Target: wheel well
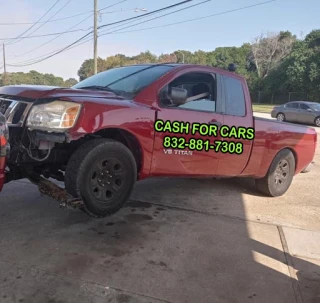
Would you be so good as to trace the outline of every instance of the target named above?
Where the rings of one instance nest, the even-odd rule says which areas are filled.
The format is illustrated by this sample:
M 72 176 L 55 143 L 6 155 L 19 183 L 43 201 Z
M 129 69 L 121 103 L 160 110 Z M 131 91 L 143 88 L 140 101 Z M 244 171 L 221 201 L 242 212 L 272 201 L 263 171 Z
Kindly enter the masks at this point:
M 107 128 L 109 129 L 104 129 L 97 132 L 92 135 L 96 137 L 96 136 L 104 138 L 112 139 L 121 143 L 125 145 L 132 153 L 136 161 L 138 173 L 140 172 L 142 164 L 142 149 L 139 142 L 135 136 L 129 132 L 125 130 L 116 128 Z
M 294 156 L 295 164 L 295 172 L 297 168 L 298 159 L 297 154 L 295 150 L 289 147 L 285 147 L 287 148 L 284 148 L 281 150 L 279 152 L 286 149 L 292 152 L 293 156 Z

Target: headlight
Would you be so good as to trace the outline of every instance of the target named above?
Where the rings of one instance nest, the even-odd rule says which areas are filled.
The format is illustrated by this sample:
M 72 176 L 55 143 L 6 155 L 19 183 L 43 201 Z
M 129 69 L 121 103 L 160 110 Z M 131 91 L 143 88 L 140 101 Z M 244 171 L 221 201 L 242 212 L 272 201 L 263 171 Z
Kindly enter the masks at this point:
M 59 130 L 68 129 L 74 126 L 80 113 L 81 105 L 76 103 L 71 102 L 59 101 L 55 101 L 45 104 L 35 105 L 32 109 L 28 117 L 27 123 L 27 127 L 38 129 L 55 129 Z

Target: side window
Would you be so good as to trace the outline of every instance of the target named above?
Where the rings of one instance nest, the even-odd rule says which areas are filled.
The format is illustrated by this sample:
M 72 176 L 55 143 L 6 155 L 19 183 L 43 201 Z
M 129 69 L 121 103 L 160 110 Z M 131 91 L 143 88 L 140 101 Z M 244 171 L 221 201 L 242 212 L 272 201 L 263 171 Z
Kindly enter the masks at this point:
M 289 103 L 285 105 L 285 108 L 292 108 L 293 107 L 291 103 Z
M 300 103 L 300 108 L 304 110 L 308 110 L 309 108 L 309 106 L 303 103 Z
M 227 115 L 244 116 L 245 116 L 246 110 L 246 106 L 244 93 L 242 83 L 240 80 L 230 77 L 225 76 L 224 78 L 225 94 L 226 95 L 225 100 L 226 100 L 225 109 Z
M 164 107 L 197 111 L 212 112 L 216 112 L 216 86 L 214 74 L 199 72 L 197 73 L 188 73 L 181 76 L 177 78 L 165 86 L 160 92 L 160 106 Z M 173 101 L 171 92 L 173 88 L 177 88 L 186 90 L 187 95 L 187 99 L 182 102 L 178 104 Z
M 292 103 L 292 107 L 290 108 L 298 109 L 299 108 L 299 104 L 297 103 Z

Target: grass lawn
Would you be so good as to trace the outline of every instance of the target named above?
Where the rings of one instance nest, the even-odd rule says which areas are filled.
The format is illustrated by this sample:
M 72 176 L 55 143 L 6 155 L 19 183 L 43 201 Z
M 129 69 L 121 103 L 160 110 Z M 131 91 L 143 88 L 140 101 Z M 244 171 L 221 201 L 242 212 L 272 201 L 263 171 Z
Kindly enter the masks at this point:
M 272 110 L 275 105 L 267 104 L 253 104 L 253 111 L 256 112 L 267 113 L 271 113 Z

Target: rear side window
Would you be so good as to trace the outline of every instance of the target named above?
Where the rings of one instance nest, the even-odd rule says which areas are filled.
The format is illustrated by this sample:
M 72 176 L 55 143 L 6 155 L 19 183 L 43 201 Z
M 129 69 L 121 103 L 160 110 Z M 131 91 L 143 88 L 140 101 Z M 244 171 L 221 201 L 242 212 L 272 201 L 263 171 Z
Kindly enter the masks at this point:
M 246 111 L 244 110 L 246 109 L 245 102 L 245 98 L 242 83 L 240 80 L 233 78 L 225 76 L 224 79 L 224 83 L 226 96 L 225 101 L 226 99 L 226 106 L 225 110 L 227 115 L 244 116 Z
M 299 104 L 297 103 L 292 103 L 291 109 L 292 108 L 298 109 L 299 108 Z
M 309 108 L 309 106 L 303 103 L 300 103 L 300 108 L 304 110 L 308 110 Z

